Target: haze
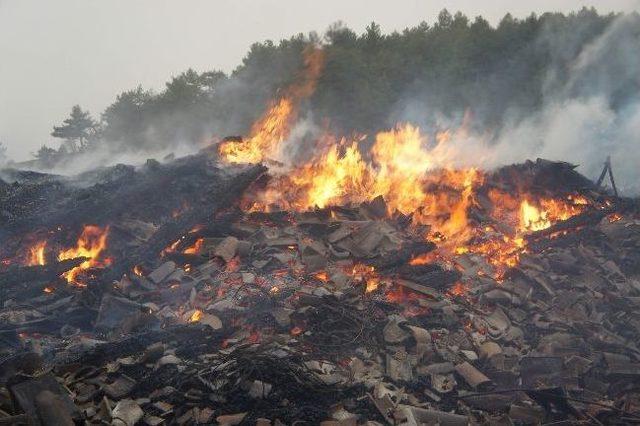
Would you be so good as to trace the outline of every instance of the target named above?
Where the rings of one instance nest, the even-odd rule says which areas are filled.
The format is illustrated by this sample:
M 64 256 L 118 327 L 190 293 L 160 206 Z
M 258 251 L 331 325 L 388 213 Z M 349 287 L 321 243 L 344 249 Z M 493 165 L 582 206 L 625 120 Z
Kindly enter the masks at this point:
M 62 0 L 53 2 L 32 0 L 0 0 L 0 139 L 8 149 L 8 155 L 15 160 L 25 160 L 44 143 L 58 146 L 49 135 L 52 125 L 60 122 L 67 116 L 72 105 L 77 104 L 89 109 L 96 118 L 119 92 L 141 85 L 146 88 L 161 89 L 166 80 L 190 67 L 200 71 L 218 69 L 229 72 L 237 66 L 253 42 L 288 37 L 297 33 L 322 32 L 332 23 L 341 21 L 360 33 L 371 21 L 377 21 L 386 33 L 415 25 L 422 21 L 433 22 L 440 10 L 446 7 L 453 12 L 459 10 L 471 17 L 482 15 L 494 25 L 507 11 L 518 17 L 549 11 L 567 12 L 594 5 L 600 12 L 639 10 L 640 0 L 563 0 L 537 0 L 526 2 L 461 0 L 439 1 L 398 0 L 394 2 L 365 0 L 327 0 L 320 2 L 293 0 L 228 0 L 208 1 L 112 0 L 108 1 Z

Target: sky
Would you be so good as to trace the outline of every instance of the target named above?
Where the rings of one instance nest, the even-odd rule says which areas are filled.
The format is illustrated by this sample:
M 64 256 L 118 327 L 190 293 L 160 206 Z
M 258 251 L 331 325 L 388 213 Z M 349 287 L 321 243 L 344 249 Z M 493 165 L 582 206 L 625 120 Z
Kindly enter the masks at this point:
M 385 33 L 416 25 L 422 21 L 433 22 L 440 10 L 461 11 L 470 17 L 481 15 L 494 24 L 508 12 L 517 17 L 549 11 L 567 12 L 593 6 L 601 12 L 640 10 L 640 0 L 534 0 L 515 2 L 511 0 L 322 0 L 0 0 L 0 140 L 8 149 L 8 155 L 16 161 L 27 160 L 43 143 L 58 147 L 50 134 L 53 124 L 58 124 L 68 116 L 72 105 L 79 104 L 97 117 L 115 98 L 118 93 L 139 86 L 160 90 L 170 77 L 190 68 L 200 71 L 218 69 L 229 72 L 239 64 L 252 43 L 268 39 L 277 40 L 299 33 L 321 32 L 339 20 L 360 33 L 372 20 L 379 23 Z

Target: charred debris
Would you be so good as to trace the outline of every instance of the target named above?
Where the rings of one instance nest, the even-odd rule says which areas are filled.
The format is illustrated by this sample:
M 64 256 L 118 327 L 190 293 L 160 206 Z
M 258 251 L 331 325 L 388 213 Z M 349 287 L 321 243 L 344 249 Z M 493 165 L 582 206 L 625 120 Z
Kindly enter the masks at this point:
M 624 424 L 640 422 L 640 225 L 637 201 L 609 195 L 566 164 L 540 160 L 498 169 L 486 181 L 468 215 L 479 225 L 485 222 L 491 187 L 564 197 L 575 193 L 590 201 L 579 213 L 527 234 L 515 261 L 502 268 L 478 251 L 460 251 L 448 259 L 438 252 L 440 241 L 428 241 L 409 216 L 389 213 L 382 197 L 358 205 L 329 207 L 312 211 L 252 211 L 240 207 L 244 192 L 257 189 L 268 176 L 263 166 L 218 167 L 215 152 L 205 152 L 162 164 L 152 161 L 139 168 L 116 166 L 70 178 L 29 172 L 6 171 L 0 185 L 0 424 L 70 425 L 75 423 L 126 425 L 195 424 L 452 425 L 485 424 Z

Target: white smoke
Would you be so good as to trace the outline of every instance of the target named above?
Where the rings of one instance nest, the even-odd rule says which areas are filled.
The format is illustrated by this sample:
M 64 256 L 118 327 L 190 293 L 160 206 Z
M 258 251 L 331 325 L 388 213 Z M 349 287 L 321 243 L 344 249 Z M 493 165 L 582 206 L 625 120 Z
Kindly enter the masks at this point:
M 582 50 L 568 71 L 570 76 L 566 84 L 559 88 L 555 81 L 550 81 L 547 87 L 554 87 L 557 92 L 548 94 L 548 99 L 541 111 L 515 123 L 511 123 L 503 127 L 492 150 L 493 165 L 515 162 L 538 157 L 554 160 L 568 161 L 579 165 L 579 171 L 591 178 L 597 177 L 607 156 L 611 156 L 620 189 L 627 194 L 636 194 L 640 192 L 638 168 L 640 164 L 640 99 L 637 94 L 640 83 L 640 16 L 635 13 L 617 18 L 601 36 Z
M 563 70 L 569 77 L 562 82 L 557 76 L 558 66 L 551 65 L 545 84 L 545 100 L 541 109 L 525 114 L 515 113 L 497 129 L 455 134 L 449 148 L 457 157 L 453 164 L 457 166 L 474 166 L 486 169 L 537 158 L 574 163 L 584 175 L 595 180 L 601 171 L 607 156 L 611 157 L 618 188 L 625 195 L 636 195 L 640 192 L 640 15 L 634 13 L 617 17 L 602 34 L 578 53 L 569 69 Z M 566 58 L 576 46 L 572 38 L 566 39 L 551 31 L 542 33 L 540 42 L 554 44 L 553 55 Z M 407 109 L 416 116 L 415 107 Z

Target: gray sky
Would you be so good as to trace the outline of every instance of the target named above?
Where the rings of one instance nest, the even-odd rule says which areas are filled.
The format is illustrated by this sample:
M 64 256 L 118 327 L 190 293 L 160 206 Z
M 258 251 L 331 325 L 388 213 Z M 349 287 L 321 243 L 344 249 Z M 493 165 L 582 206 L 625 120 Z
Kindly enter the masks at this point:
M 526 2 L 507 0 L 261 0 L 0 0 L 0 140 L 8 147 L 9 155 L 16 160 L 26 159 L 44 143 L 51 143 L 50 127 L 66 118 L 72 105 L 77 104 L 89 109 L 95 118 L 120 92 L 141 85 L 146 88 L 161 89 L 169 77 L 191 67 L 199 71 L 221 69 L 228 72 L 238 65 L 252 42 L 268 39 L 278 40 L 300 32 L 323 31 L 332 23 L 339 20 L 360 33 L 370 21 L 377 21 L 386 33 L 415 25 L 424 20 L 432 23 L 440 10 L 446 7 L 452 12 L 460 10 L 471 17 L 481 14 L 494 24 L 508 11 L 519 18 L 534 12 L 576 10 L 584 6 L 594 6 L 601 12 L 640 10 L 640 0 L 530 0 Z

